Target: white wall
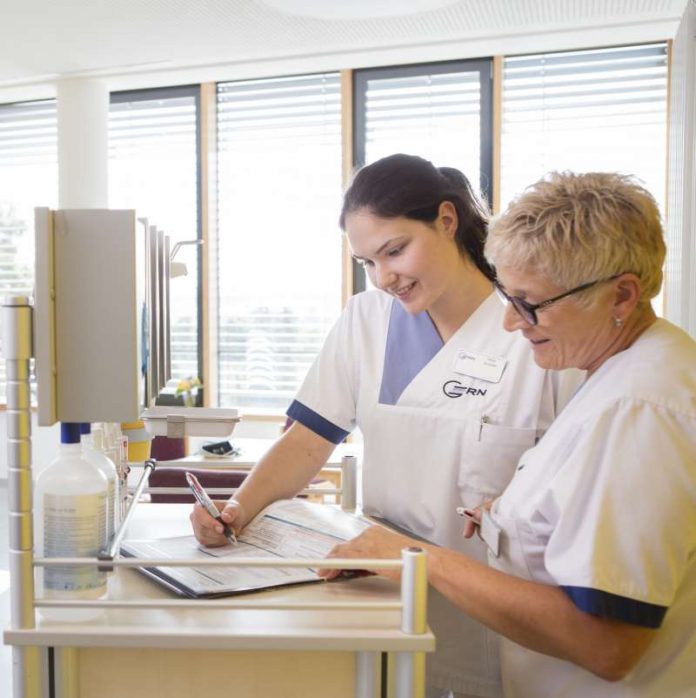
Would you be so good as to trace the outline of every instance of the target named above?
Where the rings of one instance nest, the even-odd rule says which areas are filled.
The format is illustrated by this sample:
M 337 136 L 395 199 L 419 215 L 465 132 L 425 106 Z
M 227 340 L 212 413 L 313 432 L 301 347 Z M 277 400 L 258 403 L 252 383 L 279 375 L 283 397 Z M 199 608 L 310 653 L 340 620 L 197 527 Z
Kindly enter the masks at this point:
M 603 19 L 571 28 L 546 25 L 541 27 L 519 28 L 514 32 L 491 33 L 484 36 L 470 36 L 465 42 L 458 38 L 430 43 L 413 42 L 406 45 L 401 44 L 366 47 L 358 46 L 352 51 L 328 51 L 278 57 L 242 59 L 152 69 L 148 64 L 142 66 L 134 65 L 124 72 L 106 69 L 78 71 L 69 77 L 76 78 L 98 77 L 106 83 L 110 91 L 128 90 L 212 82 L 251 79 L 350 69 L 495 56 L 556 51 L 659 41 L 671 38 L 674 34 L 675 23 L 672 19 L 649 20 L 632 17 L 623 24 L 607 24 Z M 39 78 L 0 84 L 0 103 L 56 97 L 56 80 Z

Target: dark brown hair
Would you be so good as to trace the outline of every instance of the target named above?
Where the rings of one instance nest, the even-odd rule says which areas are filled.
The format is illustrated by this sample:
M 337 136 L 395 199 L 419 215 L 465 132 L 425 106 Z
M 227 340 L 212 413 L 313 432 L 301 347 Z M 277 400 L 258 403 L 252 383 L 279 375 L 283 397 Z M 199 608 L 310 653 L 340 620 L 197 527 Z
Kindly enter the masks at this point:
M 441 202 L 449 200 L 456 209 L 458 220 L 455 240 L 460 253 L 470 259 L 487 278 L 492 279 L 494 274 L 483 253 L 489 215 L 485 204 L 477 197 L 465 175 L 455 168 L 445 167 L 436 168 L 431 162 L 420 157 L 406 154 L 395 154 L 383 158 L 359 170 L 345 194 L 339 221 L 341 229 L 345 230 L 346 217 L 351 213 L 364 208 L 379 217 L 389 219 L 401 217 L 431 223 L 437 219 Z

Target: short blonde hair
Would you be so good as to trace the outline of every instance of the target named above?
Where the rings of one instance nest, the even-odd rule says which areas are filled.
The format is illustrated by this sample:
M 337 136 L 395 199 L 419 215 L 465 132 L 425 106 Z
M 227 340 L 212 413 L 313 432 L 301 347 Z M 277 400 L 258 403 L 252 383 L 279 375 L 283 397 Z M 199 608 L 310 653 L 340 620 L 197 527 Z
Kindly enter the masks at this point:
M 493 266 L 505 266 L 537 272 L 562 287 L 569 289 L 587 282 L 603 279 L 625 272 L 635 273 L 641 281 L 641 303 L 645 303 L 658 294 L 662 283 L 662 269 L 666 251 L 659 211 L 653 196 L 633 178 L 615 173 L 592 173 L 552 172 L 528 188 L 510 204 L 506 211 L 492 221 L 485 248 L 486 257 Z

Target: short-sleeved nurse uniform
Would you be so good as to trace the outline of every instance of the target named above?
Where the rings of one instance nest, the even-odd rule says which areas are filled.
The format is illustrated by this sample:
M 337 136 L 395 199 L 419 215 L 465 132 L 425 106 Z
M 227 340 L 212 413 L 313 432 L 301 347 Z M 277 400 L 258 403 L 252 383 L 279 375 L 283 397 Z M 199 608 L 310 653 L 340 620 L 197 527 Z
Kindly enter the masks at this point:
M 480 540 L 465 541 L 461 534 L 463 526 L 454 509 L 459 506 L 475 506 L 500 494 L 513 475 L 520 454 L 534 445 L 584 378 L 582 372 L 546 372 L 534 364 L 528 341 L 501 328 L 504 308 L 492 293 L 448 341 L 443 343 L 428 314 L 409 315 L 397 300 L 378 290 L 355 295 L 330 333 L 287 415 L 336 444 L 358 425 L 364 439 L 362 500 L 364 512 L 386 519 L 430 541 L 485 559 L 485 549 Z M 428 657 L 428 684 L 463 696 L 500 696 L 497 637 L 459 611 L 437 593 L 430 594 L 428 620 L 437 638 L 437 651 Z
M 536 447 L 523 455 L 513 480 L 501 498 L 492 505 L 491 516 L 501 529 L 499 557 L 489 556 L 492 566 L 523 578 L 560 587 L 582 611 L 659 630 L 643 658 L 627 677 L 616 683 L 607 682 L 572 663 L 536 653 L 503 638 L 501 651 L 505 696 L 511 698 L 691 698 L 696 696 L 696 343 L 681 330 L 659 319 L 628 349 L 610 358 L 586 381 Z

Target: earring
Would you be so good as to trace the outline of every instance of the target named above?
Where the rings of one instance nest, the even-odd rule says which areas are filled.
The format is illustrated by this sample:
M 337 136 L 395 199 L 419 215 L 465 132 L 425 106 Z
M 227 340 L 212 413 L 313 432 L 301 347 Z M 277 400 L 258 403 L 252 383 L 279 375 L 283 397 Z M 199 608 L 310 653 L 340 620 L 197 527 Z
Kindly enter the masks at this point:
M 624 320 L 618 317 L 614 317 L 613 320 L 614 326 L 618 329 L 622 327 L 623 325 Z

